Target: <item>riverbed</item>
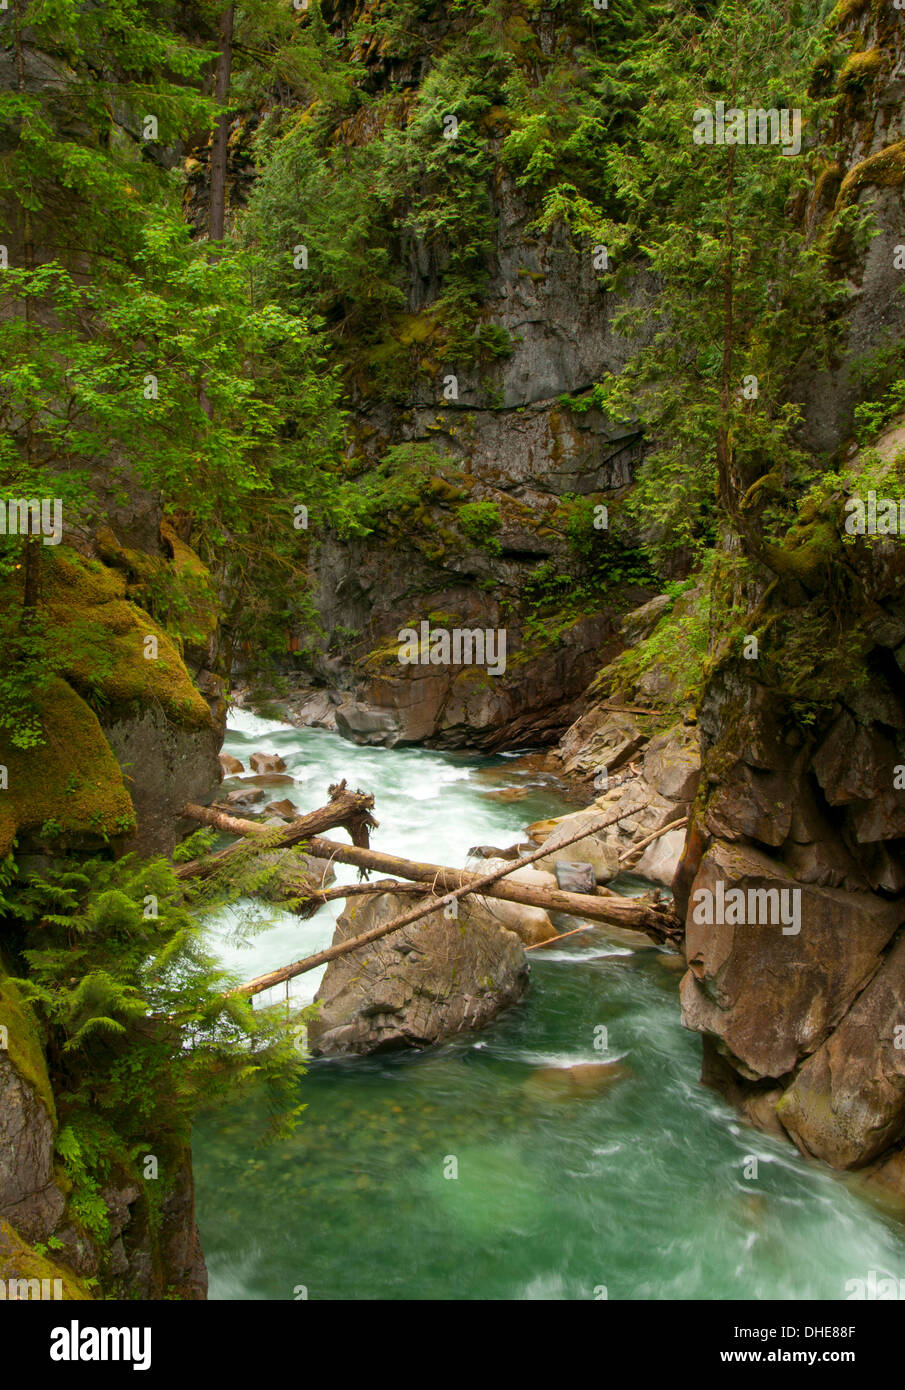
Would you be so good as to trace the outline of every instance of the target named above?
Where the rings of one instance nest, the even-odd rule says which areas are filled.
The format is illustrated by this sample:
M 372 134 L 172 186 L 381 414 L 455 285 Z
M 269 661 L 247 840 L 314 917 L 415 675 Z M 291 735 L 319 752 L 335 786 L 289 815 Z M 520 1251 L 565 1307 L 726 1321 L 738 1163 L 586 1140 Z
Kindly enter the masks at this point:
M 680 1027 L 677 958 L 601 927 L 531 955 L 531 987 L 525 999 L 484 1031 L 419 1053 L 311 1062 L 298 1097 L 307 1107 L 297 1134 L 287 1141 L 262 1146 L 265 1118 L 257 1103 L 246 1099 L 198 1125 L 193 1143 L 199 1219 L 213 1299 L 842 1299 L 847 1281 L 869 1274 L 905 1276 L 904 1228 L 860 1196 L 851 1180 L 805 1160 L 790 1146 L 740 1123 L 734 1109 L 699 1084 L 701 1039 Z M 272 790 L 307 811 L 327 801 L 327 784 L 341 780 L 374 794 L 380 827 L 371 843 L 395 854 L 456 865 L 475 844 L 514 844 L 530 821 L 570 810 L 552 779 L 524 771 L 514 757 L 357 747 L 326 731 L 298 729 L 234 710 L 224 749 L 246 762 L 252 751 L 279 751 L 299 785 Z M 307 922 L 268 907 L 249 936 L 250 903 L 221 916 L 213 929 L 224 962 L 246 980 L 328 945 L 341 903 L 329 905 Z M 314 997 L 320 970 L 293 981 L 294 1002 Z M 337 865 L 339 881 L 355 881 L 356 869 Z M 520 799 L 499 801 L 492 793 L 514 788 Z

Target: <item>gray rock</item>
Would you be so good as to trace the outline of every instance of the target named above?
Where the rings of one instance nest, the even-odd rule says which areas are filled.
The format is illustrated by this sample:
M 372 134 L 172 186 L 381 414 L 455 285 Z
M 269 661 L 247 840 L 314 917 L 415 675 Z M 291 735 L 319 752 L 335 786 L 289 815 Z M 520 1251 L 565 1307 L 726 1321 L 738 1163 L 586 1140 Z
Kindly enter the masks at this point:
M 308 1026 L 309 1044 L 316 1055 L 364 1054 L 390 1049 L 428 1046 L 464 1031 L 481 1028 L 524 994 L 528 984 L 528 969 L 522 944 L 514 933 L 506 929 L 482 906 L 467 898 L 459 903 L 457 920 L 447 920 L 440 909 L 397 932 L 330 962 L 316 997 L 321 1015 Z M 336 924 L 334 944 L 359 934 L 415 906 L 409 895 L 379 894 L 352 899 Z
M 557 884 L 560 890 L 577 893 L 593 894 L 596 889 L 596 878 L 594 868 L 590 863 L 570 860 L 558 860 L 555 864 L 554 871 Z

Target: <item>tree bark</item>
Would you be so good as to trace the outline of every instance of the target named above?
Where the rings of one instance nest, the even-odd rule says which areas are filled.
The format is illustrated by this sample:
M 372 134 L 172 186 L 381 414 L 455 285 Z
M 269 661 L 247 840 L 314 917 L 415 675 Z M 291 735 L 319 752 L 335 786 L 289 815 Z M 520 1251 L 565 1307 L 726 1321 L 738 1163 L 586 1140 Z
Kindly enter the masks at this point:
M 347 828 L 354 845 L 367 847 L 370 829 L 379 825 L 371 813 L 375 801 L 371 794 L 348 790 L 344 781 L 329 788 L 330 800 L 327 805 L 298 818 L 278 832 L 257 822 L 239 819 L 211 809 L 189 804 L 183 810 L 185 816 L 222 831 L 243 836 L 273 836 L 268 849 L 288 848 L 324 830 L 339 827 Z M 208 878 L 237 858 L 245 847 L 235 844 L 204 859 L 194 860 L 175 868 L 175 874 L 178 879 Z
M 220 241 L 224 236 L 228 153 L 229 116 L 225 112 L 218 117 L 212 144 L 210 171 L 211 175 L 210 194 L 209 237 L 210 241 Z M 229 4 L 221 15 L 220 24 L 220 46 L 215 79 L 215 96 L 218 104 L 224 105 L 229 96 L 235 7 Z

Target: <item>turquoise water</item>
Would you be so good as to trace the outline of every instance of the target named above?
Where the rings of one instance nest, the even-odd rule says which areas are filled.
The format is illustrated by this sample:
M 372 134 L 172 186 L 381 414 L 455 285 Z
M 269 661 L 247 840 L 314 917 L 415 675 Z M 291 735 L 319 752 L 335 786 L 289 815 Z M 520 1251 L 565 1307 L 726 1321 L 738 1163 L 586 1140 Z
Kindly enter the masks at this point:
M 308 1108 L 296 1137 L 273 1146 L 257 1144 L 265 1120 L 254 1103 L 244 1102 L 197 1127 L 194 1146 L 199 1221 L 214 1299 L 594 1299 L 609 1299 L 843 1298 L 845 1281 L 876 1272 L 905 1275 L 904 1230 L 856 1194 L 850 1182 L 800 1158 L 792 1147 L 740 1124 L 733 1109 L 699 1085 L 700 1040 L 680 1026 L 675 961 L 603 927 L 532 955 L 532 984 L 526 999 L 485 1031 L 418 1054 L 312 1063 L 300 1090 Z M 324 803 L 327 784 L 340 778 L 374 792 L 381 826 L 372 843 L 394 852 L 456 865 L 473 844 L 512 844 L 531 820 L 566 809 L 551 785 L 511 767 L 511 761 L 425 751 L 357 748 L 324 731 L 291 729 L 237 711 L 225 748 L 244 760 L 255 749 L 279 751 L 302 784 L 287 791 L 303 810 Z M 286 913 L 244 946 L 237 941 L 241 912 L 217 925 L 224 958 L 247 979 L 329 942 L 336 905 L 305 924 Z M 528 792 L 523 799 L 501 803 L 485 793 L 514 785 Z M 300 1001 L 314 996 L 320 972 L 295 980 Z M 594 1049 L 600 1024 L 606 1029 L 607 1052 Z M 355 879 L 355 869 L 339 869 L 344 882 Z

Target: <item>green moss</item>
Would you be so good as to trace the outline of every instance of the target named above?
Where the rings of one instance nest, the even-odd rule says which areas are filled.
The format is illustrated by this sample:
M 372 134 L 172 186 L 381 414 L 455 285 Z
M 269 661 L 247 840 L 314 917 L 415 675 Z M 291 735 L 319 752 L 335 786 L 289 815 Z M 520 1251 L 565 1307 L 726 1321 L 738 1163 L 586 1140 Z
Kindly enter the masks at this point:
M 830 26 L 840 28 L 869 8 L 870 0 L 840 0 L 827 21 Z
M 817 518 L 809 519 L 805 517 L 798 520 L 788 533 L 782 545 L 765 545 L 764 550 L 767 561 L 774 572 L 794 578 L 808 587 L 819 584 L 839 552 L 839 542 L 837 532 L 831 522 Z
M 91 1301 L 92 1297 L 85 1285 L 70 1271 L 26 1243 L 6 1221 L 0 1220 L 0 1280 L 6 1281 L 12 1279 L 49 1280 L 52 1293 L 54 1280 L 61 1280 L 62 1298 L 66 1301 Z
M 7 1054 L 17 1072 L 29 1083 L 41 1100 L 55 1127 L 57 1118 L 55 1103 L 37 1025 L 31 1010 L 25 1002 L 0 961 L 0 1025 L 7 1029 Z
M 838 75 L 838 86 L 841 91 L 850 92 L 863 91 L 879 72 L 883 63 L 883 55 L 879 49 L 872 49 L 868 51 L 851 54 Z
M 852 203 L 865 186 L 890 187 L 901 185 L 905 179 L 905 141 L 900 141 L 870 156 L 855 166 L 843 180 L 836 203 L 837 210 Z
M 212 719 L 206 702 L 194 686 L 170 637 L 147 613 L 125 599 L 126 576 L 62 548 L 51 555 L 46 566 L 45 600 L 52 623 L 59 629 L 63 672 L 75 688 L 119 715 L 131 713 L 135 708 L 158 704 L 174 723 L 190 727 L 207 727 Z M 145 639 L 150 636 L 157 638 L 157 658 L 145 658 Z
M 119 766 L 94 714 L 85 701 L 63 680 L 54 676 L 37 701 L 45 743 L 27 751 L 17 749 L 0 733 L 0 763 L 8 768 L 8 788 L 0 793 L 0 854 L 10 853 L 14 836 L 39 836 L 46 825 L 45 839 L 52 840 L 55 849 L 70 839 L 88 837 L 101 844 L 106 836 L 124 835 L 134 829 L 134 811 Z

